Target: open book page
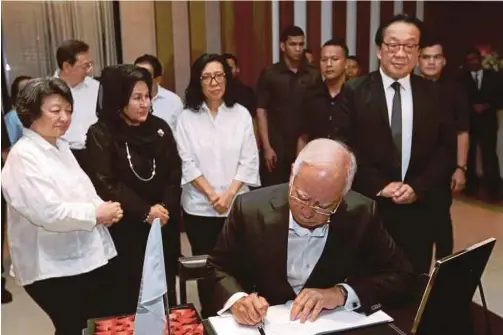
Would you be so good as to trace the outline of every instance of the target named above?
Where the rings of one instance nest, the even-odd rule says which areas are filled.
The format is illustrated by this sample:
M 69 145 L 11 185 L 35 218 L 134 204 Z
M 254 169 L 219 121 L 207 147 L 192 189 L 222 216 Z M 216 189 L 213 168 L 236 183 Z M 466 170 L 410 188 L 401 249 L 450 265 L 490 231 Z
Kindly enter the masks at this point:
M 390 316 L 383 312 L 379 311 L 368 316 L 354 312 L 349 312 L 342 309 L 338 309 L 331 311 L 323 311 L 315 322 L 308 321 L 302 325 L 299 321 L 290 321 L 290 312 L 291 304 L 284 304 L 270 307 L 266 317 L 264 330 L 267 335 L 282 335 L 286 334 L 293 335 L 316 335 L 331 332 L 352 329 L 376 324 L 393 322 L 393 320 Z M 228 315 L 210 318 L 209 320 L 212 326 L 218 335 L 257 335 L 259 333 L 256 327 L 241 326 L 234 321 L 232 315 Z

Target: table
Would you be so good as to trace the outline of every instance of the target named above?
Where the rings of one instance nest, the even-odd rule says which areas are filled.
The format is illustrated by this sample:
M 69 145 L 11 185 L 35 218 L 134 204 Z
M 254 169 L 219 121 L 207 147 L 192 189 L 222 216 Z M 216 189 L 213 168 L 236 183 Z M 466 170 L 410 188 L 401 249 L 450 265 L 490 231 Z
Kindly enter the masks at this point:
M 344 334 L 353 335 L 409 335 L 418 305 L 418 302 L 412 302 L 397 309 L 386 311 L 395 320 L 393 324 L 381 325 L 358 329 L 350 331 L 344 332 Z M 475 327 L 476 331 L 476 335 L 486 335 L 486 321 L 483 308 L 477 304 L 472 303 L 471 307 L 474 318 Z M 503 319 L 497 315 L 489 311 L 489 317 L 492 330 L 492 334 L 503 334 Z M 209 321 L 205 320 L 204 323 L 209 333 L 208 335 L 216 335 L 209 324 Z M 81 335 L 94 335 L 88 333 L 86 328 Z

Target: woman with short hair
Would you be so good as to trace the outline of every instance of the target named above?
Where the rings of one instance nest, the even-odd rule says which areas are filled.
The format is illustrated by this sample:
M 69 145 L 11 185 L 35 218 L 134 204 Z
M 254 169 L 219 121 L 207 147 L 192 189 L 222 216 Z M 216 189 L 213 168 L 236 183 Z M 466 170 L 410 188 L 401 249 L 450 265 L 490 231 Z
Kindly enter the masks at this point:
M 65 141 L 60 139 L 70 126 L 73 103 L 70 89 L 62 80 L 55 78 L 31 80 L 18 97 L 16 106 L 19 117 L 24 127 L 22 137 L 11 150 L 2 172 L 2 188 L 9 208 L 8 223 L 8 236 L 13 269 L 17 281 L 35 301 L 50 317 L 56 330 L 55 335 L 78 335 L 86 327 L 87 319 L 105 314 L 101 300 L 107 289 L 107 262 L 117 254 L 107 227 L 119 221 L 123 214 L 120 204 L 115 202 L 104 202 L 97 194 L 89 178 L 81 169 Z

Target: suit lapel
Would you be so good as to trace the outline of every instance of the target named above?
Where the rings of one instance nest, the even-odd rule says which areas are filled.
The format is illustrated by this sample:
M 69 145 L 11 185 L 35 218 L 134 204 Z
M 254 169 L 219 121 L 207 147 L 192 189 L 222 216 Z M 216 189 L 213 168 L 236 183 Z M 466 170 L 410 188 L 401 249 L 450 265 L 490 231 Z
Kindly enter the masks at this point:
M 269 214 L 264 216 L 265 233 L 262 243 L 263 247 L 262 252 L 265 259 L 269 260 L 270 267 L 269 272 L 275 275 L 270 278 L 275 278 L 280 282 L 286 284 L 284 288 L 278 288 L 278 290 L 285 290 L 285 293 L 294 294 L 292 289 L 288 283 L 287 276 L 287 259 L 289 216 L 288 193 L 288 186 L 278 188 L 278 191 L 271 201 L 271 209 Z
M 383 125 L 387 127 L 389 134 L 391 142 L 392 140 L 392 136 L 390 126 L 389 114 L 386 99 L 385 92 L 381 76 L 379 72 L 380 71 L 376 71 L 371 74 L 371 101 L 373 105 L 377 109 L 383 120 Z
M 484 91 L 488 83 L 488 79 L 490 82 L 490 78 L 488 78 L 488 71 L 484 70 L 482 71 L 482 75 L 480 89 L 479 91 Z
M 325 287 L 333 286 L 335 281 L 341 281 L 345 280 L 343 274 L 350 258 L 347 251 L 348 243 L 350 240 L 348 234 L 349 233 L 348 226 L 349 220 L 347 216 L 347 205 L 343 201 L 335 214 L 331 217 L 331 221 L 325 246 L 321 256 L 304 286 L 305 287 Z
M 412 139 L 409 166 L 413 165 L 415 158 L 415 153 L 417 153 L 416 146 L 419 140 L 418 138 L 419 134 L 418 131 L 420 128 L 420 124 L 423 118 L 421 116 L 421 112 L 424 108 L 423 107 L 423 102 L 427 101 L 427 97 L 424 97 L 424 91 L 419 87 L 418 78 L 411 74 L 410 80 L 411 84 L 412 96 L 412 104 L 413 108 L 412 115 Z

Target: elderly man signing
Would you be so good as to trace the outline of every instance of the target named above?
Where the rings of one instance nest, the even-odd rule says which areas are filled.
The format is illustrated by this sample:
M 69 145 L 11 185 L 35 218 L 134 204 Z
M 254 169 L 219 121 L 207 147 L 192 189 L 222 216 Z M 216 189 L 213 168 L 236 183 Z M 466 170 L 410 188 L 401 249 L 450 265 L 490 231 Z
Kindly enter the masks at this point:
M 244 194 L 237 198 L 209 261 L 217 270 L 213 288 L 213 305 L 207 309 L 220 313 L 231 312 L 237 322 L 246 325 L 256 325 L 265 317 L 269 305 L 281 304 L 293 300 L 291 318 L 314 321 L 323 309 L 334 309 L 342 306 L 349 310 L 363 309 L 368 310 L 377 305 L 387 305 L 397 303 L 405 294 L 412 278 L 412 267 L 382 226 L 373 201 L 350 190 L 356 167 L 354 155 L 341 143 L 326 139 L 319 139 L 311 142 L 301 151 L 293 166 L 289 184 L 279 185 Z

